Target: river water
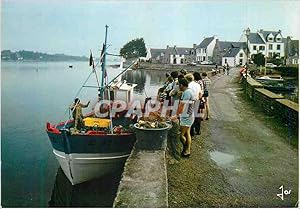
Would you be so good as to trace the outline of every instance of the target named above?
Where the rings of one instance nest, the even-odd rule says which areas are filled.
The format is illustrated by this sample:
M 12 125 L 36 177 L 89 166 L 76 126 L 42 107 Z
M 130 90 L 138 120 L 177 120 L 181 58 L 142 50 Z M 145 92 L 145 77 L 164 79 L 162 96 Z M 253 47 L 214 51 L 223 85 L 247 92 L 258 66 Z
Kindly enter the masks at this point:
M 46 62 L 42 63 L 30 62 L 1 62 L 1 69 L 1 183 L 1 207 L 46 207 L 50 206 L 85 207 L 111 207 L 118 185 L 122 171 L 100 179 L 74 186 L 69 183 L 55 158 L 45 130 L 46 121 L 53 123 L 67 119 L 66 109 L 72 102 L 77 92 L 91 71 L 87 62 L 72 62 L 73 68 L 69 68 L 70 63 L 64 62 Z M 146 94 L 151 97 L 156 94 L 157 90 L 165 80 L 165 71 L 142 71 L 128 71 L 122 78 L 138 84 L 134 92 L 135 98 L 144 99 Z M 96 89 L 84 89 L 79 96 L 83 102 L 96 97 L 97 93 Z M 108 79 L 119 73 L 120 69 L 108 68 Z M 95 76 L 93 75 L 87 85 L 95 85 Z

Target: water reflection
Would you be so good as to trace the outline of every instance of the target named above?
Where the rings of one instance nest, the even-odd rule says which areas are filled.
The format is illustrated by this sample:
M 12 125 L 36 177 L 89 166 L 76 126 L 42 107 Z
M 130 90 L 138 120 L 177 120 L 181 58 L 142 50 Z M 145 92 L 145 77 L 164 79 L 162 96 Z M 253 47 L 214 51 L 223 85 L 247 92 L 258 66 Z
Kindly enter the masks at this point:
M 135 91 L 139 93 L 142 93 L 145 87 L 147 74 L 146 73 L 145 71 L 135 70 L 131 70 L 133 71 L 128 71 L 128 72 L 122 75 L 122 80 L 125 80 L 130 83 L 134 83 L 138 85 L 135 87 Z
M 123 75 L 122 76 L 122 80 L 125 80 L 130 83 L 136 83 L 137 85 L 135 88 L 135 92 L 140 94 L 144 92 L 145 90 L 149 90 L 149 87 L 153 87 L 157 88 L 156 90 L 164 83 L 166 79 L 165 74 L 169 71 L 159 70 L 161 71 L 153 70 L 133 70 L 127 72 Z
M 102 177 L 102 178 L 83 183 L 73 186 L 72 185 L 67 178 L 60 167 L 59 168 L 56 175 L 56 179 L 53 188 L 51 198 L 49 202 L 49 207 L 112 207 L 113 203 L 118 187 L 123 169 L 119 170 L 113 174 Z

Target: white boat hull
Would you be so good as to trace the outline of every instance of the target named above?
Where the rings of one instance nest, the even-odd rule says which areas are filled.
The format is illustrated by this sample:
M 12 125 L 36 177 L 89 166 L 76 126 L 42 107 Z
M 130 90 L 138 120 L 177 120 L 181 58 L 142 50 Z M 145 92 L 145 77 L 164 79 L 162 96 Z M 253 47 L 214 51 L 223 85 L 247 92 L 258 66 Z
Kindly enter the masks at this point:
M 113 172 L 123 167 L 126 160 L 129 155 L 128 153 L 113 153 L 105 154 L 101 153 L 93 154 L 79 154 L 75 153 L 69 154 L 53 149 L 53 152 L 57 159 L 63 171 L 71 183 L 74 185 L 87 181 L 101 177 L 105 175 Z

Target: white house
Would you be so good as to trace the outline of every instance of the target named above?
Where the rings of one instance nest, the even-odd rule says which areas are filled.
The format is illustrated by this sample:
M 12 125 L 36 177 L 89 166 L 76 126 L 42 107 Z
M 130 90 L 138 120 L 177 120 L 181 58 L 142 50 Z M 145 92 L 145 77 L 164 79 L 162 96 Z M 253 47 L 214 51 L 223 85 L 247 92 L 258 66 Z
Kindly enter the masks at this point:
M 223 55 L 222 60 L 222 66 L 223 66 L 228 63 L 229 66 L 232 67 L 240 66 L 245 65 L 246 61 L 247 61 L 247 57 L 245 52 L 243 48 L 231 48 Z
M 269 58 L 272 58 L 275 54 L 279 57 L 284 57 L 285 55 L 284 45 L 283 38 L 281 32 L 281 30 L 275 31 L 265 31 L 261 29 L 255 33 L 250 33 L 248 38 L 248 43 L 247 43 L 249 50 L 250 56 L 254 54 L 262 53 L 264 55 Z M 247 37 L 245 33 L 241 37 L 240 41 L 242 41 L 247 42 Z
M 212 61 L 213 53 L 215 47 L 216 41 L 216 36 L 212 36 L 214 37 L 203 38 L 205 39 L 196 47 L 196 60 L 197 62 L 208 61 Z
M 195 50 L 194 48 L 180 47 L 175 47 L 177 46 L 171 47 L 167 46 L 167 53 L 170 57 L 169 58 L 169 63 L 172 64 L 184 64 L 191 63 L 195 61 Z

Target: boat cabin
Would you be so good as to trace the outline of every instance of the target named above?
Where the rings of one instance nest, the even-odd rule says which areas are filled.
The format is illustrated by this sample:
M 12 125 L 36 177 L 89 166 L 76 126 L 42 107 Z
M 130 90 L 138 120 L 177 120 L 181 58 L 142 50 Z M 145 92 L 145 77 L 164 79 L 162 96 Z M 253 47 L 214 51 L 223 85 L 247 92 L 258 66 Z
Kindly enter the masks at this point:
M 110 99 L 113 100 L 121 100 L 127 102 L 125 103 L 129 103 L 133 101 L 133 90 L 137 85 L 138 84 L 127 83 L 127 81 L 125 80 L 123 81 L 118 81 L 110 86 Z

